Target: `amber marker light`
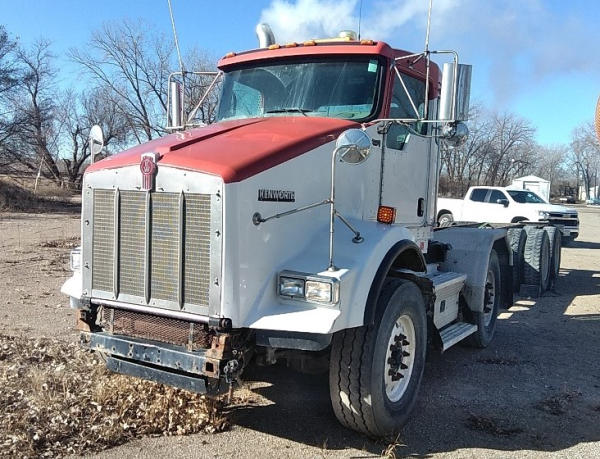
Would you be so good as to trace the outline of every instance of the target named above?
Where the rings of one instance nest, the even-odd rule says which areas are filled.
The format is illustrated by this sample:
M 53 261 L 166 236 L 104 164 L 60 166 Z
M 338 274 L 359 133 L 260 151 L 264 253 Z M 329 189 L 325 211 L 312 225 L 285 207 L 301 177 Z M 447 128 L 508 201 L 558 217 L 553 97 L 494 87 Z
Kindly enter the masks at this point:
M 379 206 L 377 216 L 377 221 L 381 223 L 390 224 L 394 223 L 396 215 L 396 209 L 392 207 L 386 206 Z
M 317 43 L 313 40 L 308 40 L 303 43 L 304 46 L 315 46 L 316 44 Z
M 236 53 L 234 52 L 230 52 L 228 53 L 223 57 L 227 58 L 230 58 L 236 56 Z
M 374 41 L 372 40 L 361 40 L 360 43 L 362 45 L 373 45 L 374 43 Z
M 279 49 L 280 47 L 280 45 L 278 44 L 273 44 L 269 46 L 268 49 L 271 50 Z
M 298 45 L 298 44 L 294 42 L 289 43 L 285 44 L 285 48 L 290 48 L 299 46 Z

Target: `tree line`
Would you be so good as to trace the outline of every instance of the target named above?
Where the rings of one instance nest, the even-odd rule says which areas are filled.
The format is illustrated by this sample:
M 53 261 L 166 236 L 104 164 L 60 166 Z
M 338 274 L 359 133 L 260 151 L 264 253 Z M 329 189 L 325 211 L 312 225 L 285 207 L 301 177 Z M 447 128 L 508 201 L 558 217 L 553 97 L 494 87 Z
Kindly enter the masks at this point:
M 551 193 L 556 196 L 576 194 L 579 185 L 583 186 L 588 197 L 592 188 L 598 184 L 598 172 L 600 168 L 600 145 L 594 133 L 593 122 L 584 123 L 572 131 L 570 143 L 565 145 L 543 146 L 535 142 L 535 128 L 532 122 L 510 113 L 501 113 L 487 110 L 477 103 L 472 107 L 468 124 L 470 133 L 466 143 L 457 148 L 449 148 L 442 143 L 440 190 L 442 194 L 452 196 L 463 196 L 470 186 L 478 185 L 505 186 L 510 184 L 514 178 L 532 174 L 551 181 Z
M 83 171 L 89 160 L 89 131 L 92 125 L 99 124 L 104 131 L 106 155 L 136 143 L 141 143 L 164 135 L 168 76 L 176 66 L 172 40 L 154 32 L 146 23 L 125 21 L 105 25 L 92 32 L 88 43 L 81 47 L 72 47 L 64 57 L 79 70 L 74 81 L 82 82 L 67 88 L 59 83 L 68 76 L 57 68 L 58 60 L 48 39 L 40 39 L 29 45 L 23 44 L 11 36 L 4 26 L 0 25 L 0 171 L 27 171 L 38 173 L 58 184 L 75 188 L 80 185 Z M 212 80 L 205 76 L 190 75 L 186 75 L 186 99 L 190 104 L 199 100 Z M 213 70 L 214 66 L 202 52 L 192 47 L 183 55 L 184 69 Z M 215 120 L 216 94 L 205 100 L 196 115 L 196 122 L 208 124 Z

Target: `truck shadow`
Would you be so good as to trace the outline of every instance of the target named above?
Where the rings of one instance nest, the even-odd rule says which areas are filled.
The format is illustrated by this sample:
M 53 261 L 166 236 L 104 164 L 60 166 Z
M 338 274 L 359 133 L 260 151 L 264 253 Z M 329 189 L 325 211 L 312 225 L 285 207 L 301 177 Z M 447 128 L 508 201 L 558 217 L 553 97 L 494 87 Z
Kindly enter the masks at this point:
M 412 418 L 400 434 L 395 451 L 396 456 L 422 456 L 465 449 L 511 451 L 523 450 L 552 452 L 564 450 L 582 443 L 600 441 L 600 362 L 597 355 L 600 344 L 600 314 L 598 309 L 582 304 L 582 297 L 600 294 L 600 275 L 595 271 L 562 269 L 554 290 L 537 299 L 519 299 L 511 308 L 500 315 L 495 339 L 489 348 L 483 350 L 456 346 L 442 356 L 430 348 L 423 382 Z M 341 427 L 334 416 L 329 399 L 327 375 L 311 376 L 299 374 L 280 366 L 247 373 L 246 379 L 263 382 L 262 387 L 252 390 L 271 403 L 251 404 L 234 409 L 233 422 L 245 427 L 320 448 L 334 450 L 354 448 L 364 451 L 366 457 L 382 454 L 388 443 L 374 441 Z

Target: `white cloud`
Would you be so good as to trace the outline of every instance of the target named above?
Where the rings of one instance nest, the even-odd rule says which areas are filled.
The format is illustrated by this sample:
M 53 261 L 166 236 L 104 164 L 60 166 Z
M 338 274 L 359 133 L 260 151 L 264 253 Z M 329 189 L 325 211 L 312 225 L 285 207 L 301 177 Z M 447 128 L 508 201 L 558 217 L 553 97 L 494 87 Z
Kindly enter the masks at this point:
M 432 49 L 457 49 L 465 62 L 482 62 L 487 71 L 486 75 L 479 74 L 479 78 L 487 79 L 497 101 L 504 101 L 549 76 L 579 72 L 591 72 L 600 70 L 600 61 L 594 48 L 600 41 L 595 21 L 584 7 L 577 8 L 538 0 L 434 0 L 430 43 Z M 358 28 L 359 0 L 274 0 L 262 11 L 260 21 L 270 23 L 278 42 L 300 41 L 311 38 L 336 36 L 340 30 Z M 428 0 L 363 0 L 362 13 L 362 37 L 387 40 L 393 46 L 418 52 L 423 46 Z

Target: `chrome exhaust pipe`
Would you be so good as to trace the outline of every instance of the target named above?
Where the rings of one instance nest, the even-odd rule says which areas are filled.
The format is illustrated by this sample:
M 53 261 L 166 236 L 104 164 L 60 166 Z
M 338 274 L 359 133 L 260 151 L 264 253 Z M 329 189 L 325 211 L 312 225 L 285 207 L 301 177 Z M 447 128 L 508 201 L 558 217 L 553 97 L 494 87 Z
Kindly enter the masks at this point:
M 271 28 L 268 24 L 264 23 L 259 23 L 256 27 L 256 32 L 259 42 L 259 48 L 267 48 L 271 45 L 275 44 L 275 38 Z

